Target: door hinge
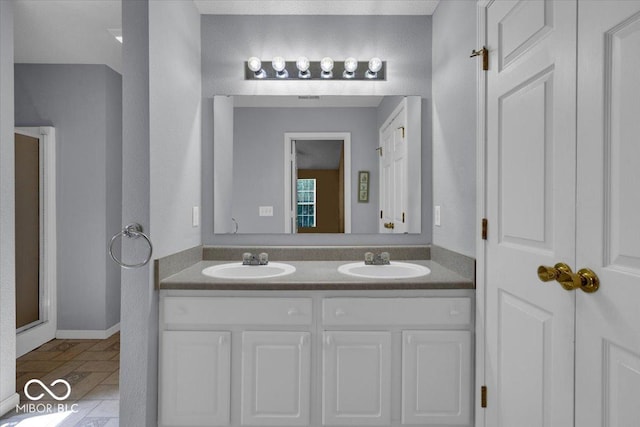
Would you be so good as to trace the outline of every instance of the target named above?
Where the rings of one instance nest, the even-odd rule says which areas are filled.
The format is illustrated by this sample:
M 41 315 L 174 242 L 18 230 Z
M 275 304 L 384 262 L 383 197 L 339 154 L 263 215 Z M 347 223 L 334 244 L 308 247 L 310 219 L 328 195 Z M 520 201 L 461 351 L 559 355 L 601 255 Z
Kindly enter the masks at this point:
M 397 130 L 401 130 L 402 132 L 402 137 L 404 140 L 405 136 L 405 128 L 403 125 L 402 127 L 398 127 Z
M 405 214 L 403 211 L 402 216 L 402 223 L 405 223 Z
M 481 406 L 482 408 L 486 408 L 487 406 L 487 387 L 485 386 L 481 386 Z
M 489 52 L 486 47 L 483 46 L 480 50 L 472 50 L 472 52 L 470 56 L 471 58 L 482 55 L 482 68 L 486 72 L 489 68 Z
M 384 218 L 383 217 L 383 212 L 384 211 L 380 210 L 380 219 Z
M 487 218 L 482 218 L 482 227 L 481 236 L 483 240 L 487 240 L 487 236 L 488 222 Z

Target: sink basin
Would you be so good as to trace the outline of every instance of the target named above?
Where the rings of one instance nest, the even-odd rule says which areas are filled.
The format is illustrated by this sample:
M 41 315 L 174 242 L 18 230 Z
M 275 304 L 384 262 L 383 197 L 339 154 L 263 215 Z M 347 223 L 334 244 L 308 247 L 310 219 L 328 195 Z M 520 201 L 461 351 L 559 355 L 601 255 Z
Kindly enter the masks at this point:
M 297 270 L 294 266 L 284 263 L 270 262 L 266 265 L 244 265 L 240 262 L 236 263 L 230 263 L 211 266 L 202 270 L 202 274 L 215 278 L 234 279 L 262 279 L 283 276 L 290 274 Z
M 403 262 L 396 262 L 392 261 L 389 265 L 367 265 L 362 262 L 358 262 L 340 265 L 337 272 L 355 277 L 379 279 L 390 279 L 413 278 L 424 276 L 430 274 L 431 270 L 424 266 L 416 264 Z

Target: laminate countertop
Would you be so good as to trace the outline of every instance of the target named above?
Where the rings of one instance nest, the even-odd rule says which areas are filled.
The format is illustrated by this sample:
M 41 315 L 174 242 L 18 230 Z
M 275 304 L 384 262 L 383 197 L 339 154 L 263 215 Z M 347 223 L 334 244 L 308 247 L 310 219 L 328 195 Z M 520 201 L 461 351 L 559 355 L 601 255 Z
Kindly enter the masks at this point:
M 330 261 L 301 261 L 271 260 L 275 262 L 279 262 L 292 265 L 297 269 L 293 273 L 283 276 L 261 279 L 241 279 L 215 278 L 202 274 L 202 270 L 210 266 L 229 263 L 229 261 L 201 261 L 160 281 L 159 289 L 190 290 L 332 290 L 387 290 L 410 289 L 475 289 L 474 281 L 442 266 L 431 260 L 402 260 L 402 262 L 410 262 L 428 267 L 432 272 L 425 276 L 414 278 L 388 279 L 374 279 L 349 276 L 338 272 L 338 267 L 343 264 L 354 262 L 354 260 Z

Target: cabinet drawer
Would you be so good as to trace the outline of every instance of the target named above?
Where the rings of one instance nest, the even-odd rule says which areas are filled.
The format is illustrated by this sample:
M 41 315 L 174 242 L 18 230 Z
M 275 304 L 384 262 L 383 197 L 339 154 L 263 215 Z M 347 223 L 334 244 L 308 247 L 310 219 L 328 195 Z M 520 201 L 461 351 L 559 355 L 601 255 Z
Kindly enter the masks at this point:
M 164 297 L 164 323 L 176 325 L 182 324 L 195 325 L 209 324 L 214 325 L 245 325 L 249 324 L 270 325 L 310 325 L 312 321 L 312 304 L 310 298 L 256 298 L 234 297 Z
M 462 297 L 431 297 L 425 298 L 416 297 L 412 298 L 327 298 L 322 301 L 323 313 L 322 317 L 323 325 L 426 325 L 465 325 L 471 323 L 471 303 L 470 298 Z

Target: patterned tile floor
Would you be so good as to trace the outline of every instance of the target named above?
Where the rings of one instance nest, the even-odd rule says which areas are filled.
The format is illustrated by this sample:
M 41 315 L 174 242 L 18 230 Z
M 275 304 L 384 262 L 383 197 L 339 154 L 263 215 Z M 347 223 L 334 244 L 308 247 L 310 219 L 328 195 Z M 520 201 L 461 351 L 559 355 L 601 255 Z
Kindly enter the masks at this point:
M 56 339 L 19 358 L 17 362 L 17 391 L 20 395 L 20 407 L 0 418 L 0 427 L 117 427 L 119 412 L 119 373 L 120 335 L 117 333 L 104 340 Z M 37 379 L 48 386 L 57 379 L 64 379 L 71 385 L 71 392 L 67 399 L 60 401 L 55 400 L 37 384 L 31 384 L 27 390 L 33 398 L 44 392 L 42 400 L 33 401 L 25 396 L 24 385 L 32 379 Z M 59 383 L 49 388 L 57 396 L 63 396 L 67 391 L 66 385 Z

